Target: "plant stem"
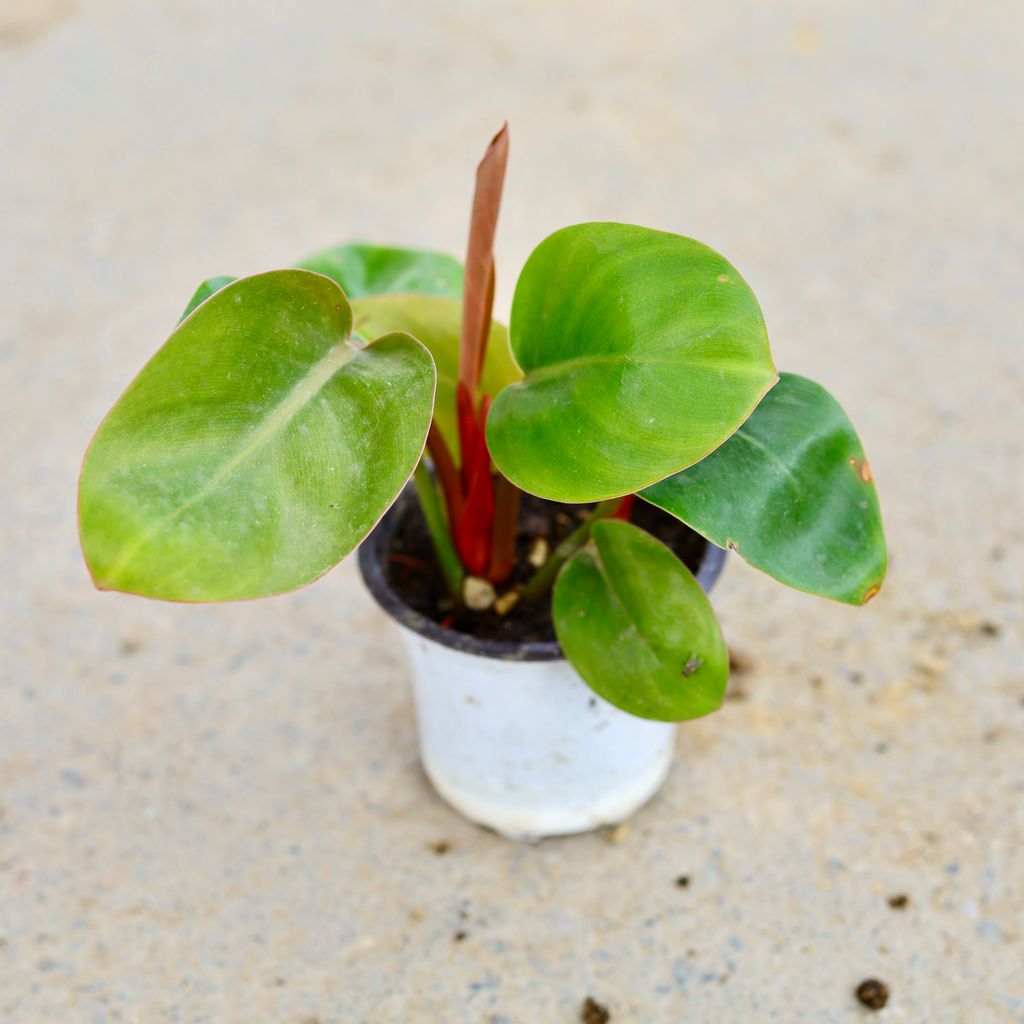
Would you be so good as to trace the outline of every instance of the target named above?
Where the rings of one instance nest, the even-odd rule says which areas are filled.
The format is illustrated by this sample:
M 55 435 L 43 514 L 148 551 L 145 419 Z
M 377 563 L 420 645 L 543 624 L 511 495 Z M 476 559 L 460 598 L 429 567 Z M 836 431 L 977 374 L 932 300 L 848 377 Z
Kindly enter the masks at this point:
M 494 481 L 495 506 L 492 537 L 491 559 L 487 578 L 494 584 L 504 583 L 512 572 L 515 562 L 518 519 L 522 491 L 499 473 Z
M 588 541 L 592 525 L 598 520 L 612 516 L 621 503 L 621 499 L 615 498 L 600 502 L 577 528 L 557 546 L 548 559 L 527 582 L 521 593 L 521 600 L 528 602 L 536 601 L 550 588 L 563 564 Z
M 464 571 L 451 537 L 435 482 L 425 464 L 421 459 L 414 473 L 414 484 L 429 535 L 450 592 L 457 601 L 461 603 Z
M 447 509 L 450 532 L 454 532 L 454 525 L 461 517 L 463 500 L 461 479 L 450 450 L 435 420 L 432 420 L 427 437 L 426 446 L 434 465 L 437 476 L 444 493 Z

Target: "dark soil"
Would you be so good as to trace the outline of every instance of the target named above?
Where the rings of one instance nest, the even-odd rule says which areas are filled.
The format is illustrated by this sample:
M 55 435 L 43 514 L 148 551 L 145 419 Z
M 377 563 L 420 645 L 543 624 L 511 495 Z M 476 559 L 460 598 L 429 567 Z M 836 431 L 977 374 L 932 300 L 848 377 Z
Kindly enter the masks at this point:
M 592 998 L 588 996 L 582 1005 L 580 1019 L 583 1024 L 607 1024 L 611 1019 L 611 1015 L 607 1008 Z
M 418 505 L 413 501 L 396 529 L 388 555 L 386 572 L 389 583 L 409 606 L 445 627 L 484 639 L 524 642 L 554 641 L 555 636 L 550 613 L 550 594 L 532 604 L 518 603 L 504 617 L 494 611 L 474 612 L 455 604 L 448 593 Z M 517 562 L 510 579 L 498 588 L 499 593 L 526 582 L 536 570 L 526 559 L 537 538 L 543 538 L 552 550 L 579 525 L 592 506 L 559 504 L 523 494 L 517 537 Z M 680 521 L 639 499 L 633 507 L 632 520 L 674 550 L 692 572 L 698 569 L 706 547 L 706 541 Z
M 886 984 L 876 979 L 868 979 L 860 983 L 855 992 L 857 1000 L 865 1007 L 874 1011 L 883 1009 L 889 1001 L 889 990 Z

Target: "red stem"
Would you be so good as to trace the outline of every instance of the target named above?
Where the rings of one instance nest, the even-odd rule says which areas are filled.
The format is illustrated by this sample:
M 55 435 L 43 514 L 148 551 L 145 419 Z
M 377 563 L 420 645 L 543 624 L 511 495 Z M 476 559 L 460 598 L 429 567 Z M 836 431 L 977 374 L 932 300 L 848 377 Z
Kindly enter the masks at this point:
M 494 490 L 495 500 L 495 510 L 493 527 L 491 560 L 488 572 L 488 578 L 492 583 L 499 585 L 505 582 L 511 574 L 515 564 L 518 516 L 522 491 L 505 478 L 499 474 L 495 480 Z
M 463 496 L 459 473 L 449 448 L 436 422 L 432 421 L 428 432 L 427 447 L 445 495 L 450 529 L 454 533 L 454 526 L 461 517 L 463 505 Z
M 612 517 L 626 522 L 630 521 L 635 498 L 635 494 L 628 494 L 622 498 L 615 510 Z

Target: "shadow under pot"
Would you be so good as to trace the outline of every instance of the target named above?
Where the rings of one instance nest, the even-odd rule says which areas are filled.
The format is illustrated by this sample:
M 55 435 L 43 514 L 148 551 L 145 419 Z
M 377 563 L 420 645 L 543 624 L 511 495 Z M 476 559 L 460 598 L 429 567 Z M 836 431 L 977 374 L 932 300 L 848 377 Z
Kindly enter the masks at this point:
M 483 637 L 442 625 L 421 593 L 410 594 L 410 573 L 441 580 L 431 549 L 422 544 L 416 560 L 407 555 L 407 535 L 422 532 L 422 518 L 413 493 L 408 488 L 359 549 L 359 565 L 365 584 L 382 608 L 397 622 L 410 660 L 422 765 L 436 791 L 463 816 L 513 839 L 529 841 L 587 831 L 624 821 L 648 801 L 666 780 L 674 755 L 676 724 L 637 718 L 609 704 L 590 689 L 564 657 L 556 640 Z M 652 519 L 658 533 L 690 567 L 707 593 L 721 573 L 726 554 L 662 511 L 638 501 L 636 513 Z M 571 515 L 577 508 L 528 499 L 547 508 L 548 515 Z M 515 618 L 511 614 L 503 627 L 515 631 Z

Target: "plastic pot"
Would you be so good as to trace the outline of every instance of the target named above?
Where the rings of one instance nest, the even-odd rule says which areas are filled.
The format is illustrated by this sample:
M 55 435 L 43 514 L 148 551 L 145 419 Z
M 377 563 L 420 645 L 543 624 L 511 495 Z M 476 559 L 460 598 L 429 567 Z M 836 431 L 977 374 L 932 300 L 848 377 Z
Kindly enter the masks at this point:
M 414 500 L 407 491 L 359 549 L 359 564 L 365 583 L 377 602 L 398 624 L 410 660 L 423 768 L 438 793 L 461 814 L 510 838 L 526 840 L 583 832 L 625 820 L 657 793 L 668 773 L 674 756 L 676 725 L 637 718 L 612 706 L 590 690 L 562 654 L 557 642 L 513 642 L 482 639 L 444 628 L 408 605 L 388 581 L 384 562 L 395 531 Z M 696 578 L 708 592 L 721 572 L 726 552 L 708 543 Z

